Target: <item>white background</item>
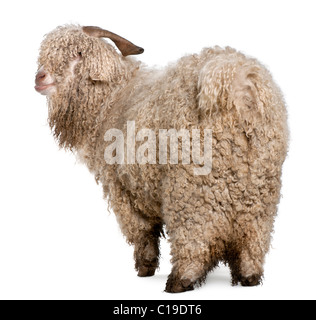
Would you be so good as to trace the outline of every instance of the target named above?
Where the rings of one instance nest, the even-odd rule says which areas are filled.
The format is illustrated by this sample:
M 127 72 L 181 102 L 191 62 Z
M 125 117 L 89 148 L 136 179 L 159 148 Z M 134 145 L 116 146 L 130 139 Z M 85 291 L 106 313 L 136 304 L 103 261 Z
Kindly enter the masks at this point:
M 314 299 L 316 282 L 315 231 L 316 216 L 315 131 L 316 106 L 314 94 L 316 90 L 316 42 L 315 1 L 269 1 L 203 0 L 185 1 L 121 1 L 117 0 L 85 1 L 2 1 L 0 5 L 1 42 L 0 59 L 1 102 L 0 109 L 0 162 L 0 299 L 270 299 Z M 284 93 L 288 106 L 291 135 L 290 153 L 284 167 L 282 197 L 271 250 L 266 260 L 264 285 L 254 288 L 231 287 L 228 269 L 223 265 L 208 276 L 206 285 L 194 291 L 179 295 L 171 295 L 163 292 L 168 275 L 171 269 L 168 242 L 163 240 L 161 268 L 154 278 L 138 278 L 134 270 L 133 252 L 121 235 L 113 213 L 108 213 L 106 203 L 102 198 L 102 191 L 84 166 L 77 164 L 73 156 L 58 148 L 47 125 L 46 99 L 33 90 L 38 50 L 44 35 L 56 27 L 66 23 L 101 26 L 123 36 L 145 49 L 145 53 L 138 57 L 146 64 L 163 66 L 187 53 L 199 52 L 203 47 L 218 45 L 234 47 L 262 61 L 271 71 Z

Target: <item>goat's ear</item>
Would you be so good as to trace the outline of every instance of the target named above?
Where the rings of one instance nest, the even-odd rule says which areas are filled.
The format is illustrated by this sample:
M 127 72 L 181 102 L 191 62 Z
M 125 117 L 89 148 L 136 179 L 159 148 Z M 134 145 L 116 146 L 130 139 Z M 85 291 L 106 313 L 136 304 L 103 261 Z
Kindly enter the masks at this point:
M 133 44 L 133 43 L 118 35 L 109 31 L 102 29 L 98 27 L 88 26 L 84 27 L 83 26 L 83 31 L 88 35 L 93 37 L 102 38 L 108 38 L 112 40 L 121 52 L 123 56 L 133 55 L 137 55 L 143 53 L 144 49 Z
M 122 57 L 116 52 L 114 48 L 105 43 L 99 43 L 94 45 L 90 53 L 87 57 L 86 61 L 89 72 L 90 79 L 94 81 L 101 81 L 111 83 L 118 81 L 126 74 L 126 66 L 124 62 Z

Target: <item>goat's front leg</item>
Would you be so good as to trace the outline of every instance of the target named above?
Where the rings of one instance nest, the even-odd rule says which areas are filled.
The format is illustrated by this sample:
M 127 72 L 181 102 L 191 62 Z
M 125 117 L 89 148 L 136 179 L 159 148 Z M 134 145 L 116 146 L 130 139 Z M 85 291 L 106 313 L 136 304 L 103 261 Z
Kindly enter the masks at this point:
M 128 194 L 119 183 L 111 186 L 110 191 L 110 202 L 122 232 L 126 238 L 128 243 L 134 245 L 135 268 L 138 272 L 138 276 L 142 277 L 153 276 L 159 264 L 159 250 L 160 236 L 162 233 L 162 225 L 156 221 L 152 221 L 147 219 L 139 212 L 135 209 Z
M 159 264 L 159 257 L 160 253 L 159 246 L 160 240 L 159 242 L 160 235 L 162 231 L 162 226 L 158 224 L 147 231 L 145 231 L 140 234 L 138 239 L 135 243 L 135 249 L 134 253 L 135 263 L 135 268 L 138 272 L 138 277 L 144 277 L 153 276 Z

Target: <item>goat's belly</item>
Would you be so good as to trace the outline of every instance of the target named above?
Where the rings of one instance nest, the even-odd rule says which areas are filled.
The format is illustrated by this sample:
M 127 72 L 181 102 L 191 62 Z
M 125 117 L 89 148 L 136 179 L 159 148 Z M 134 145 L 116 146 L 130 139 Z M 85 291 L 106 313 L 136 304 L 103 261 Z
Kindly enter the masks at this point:
M 121 165 L 117 171 L 119 179 L 127 193 L 128 193 L 134 208 L 142 215 L 147 218 L 158 219 L 162 219 L 161 204 L 161 189 L 160 191 L 161 174 L 158 166 L 146 165 Z

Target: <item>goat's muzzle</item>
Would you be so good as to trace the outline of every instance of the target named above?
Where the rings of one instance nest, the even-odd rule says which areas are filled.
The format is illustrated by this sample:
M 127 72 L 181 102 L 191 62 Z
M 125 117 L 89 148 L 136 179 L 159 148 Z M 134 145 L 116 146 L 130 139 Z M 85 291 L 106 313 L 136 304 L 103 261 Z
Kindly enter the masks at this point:
M 35 82 L 35 90 L 43 95 L 47 95 L 51 93 L 55 87 L 55 82 L 52 76 L 47 72 L 45 70 L 42 66 L 37 73 L 36 75 Z

